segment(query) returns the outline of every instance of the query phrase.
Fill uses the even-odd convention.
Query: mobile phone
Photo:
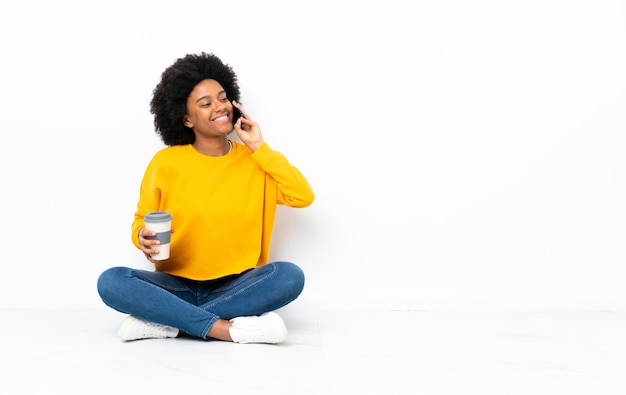
[[[236,107],[233,104],[233,123],[236,123],[239,118],[244,116],[243,115],[242,112]],[[242,122],[241,127],[241,129],[244,130],[245,128],[244,124]]]

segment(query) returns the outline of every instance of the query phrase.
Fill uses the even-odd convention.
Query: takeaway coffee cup
[[[156,260],[164,260],[169,258],[170,252],[170,241],[172,217],[169,212],[161,211],[147,213],[144,218],[145,228],[156,232],[156,236],[150,236],[145,238],[152,240],[159,240],[161,243],[153,248],[160,250],[158,254],[151,254],[151,257]]]

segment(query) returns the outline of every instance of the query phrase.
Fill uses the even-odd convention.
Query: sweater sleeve
[[[276,189],[277,203],[291,207],[300,208],[309,206],[313,201],[315,197],[314,193],[306,178],[301,173],[298,169],[291,164],[283,154],[270,148],[266,142],[252,154],[253,159],[258,163],[260,167],[274,179],[276,183]]]
[[[138,237],[139,231],[144,225],[144,216],[149,212],[159,210],[160,206],[160,200],[161,192],[157,185],[158,175],[155,156],[146,168],[140,187],[140,196],[134,216],[134,220],[131,226],[131,240],[136,247],[141,249]]]

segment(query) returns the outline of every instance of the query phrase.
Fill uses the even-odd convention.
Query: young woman
[[[288,337],[285,324],[275,310],[288,304],[299,296],[304,286],[304,273],[292,262],[267,262],[277,204],[300,208],[310,205],[315,196],[305,177],[280,153],[272,149],[264,140],[259,126],[238,102],[240,94],[237,78],[232,68],[212,54],[202,53],[183,56],[164,71],[150,102],[156,130],[167,147],[157,152],[148,165],[143,178],[131,234],[133,244],[156,266],[154,271],[120,267],[109,268],[100,275],[97,285],[99,294],[105,304],[118,311],[129,314],[119,330],[119,336],[124,340],[176,337],[182,333],[204,339],[210,338],[241,343],[280,343]],[[149,239],[156,233],[145,228],[143,218],[151,211],[167,211],[173,217],[169,259],[156,261],[150,256],[159,252],[159,240]],[[242,144],[228,138],[234,128]]]

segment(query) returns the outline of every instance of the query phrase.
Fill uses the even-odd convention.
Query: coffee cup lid
[[[153,212],[150,212],[146,214],[144,218],[144,222],[163,222],[172,220],[172,217],[169,212],[163,211],[157,211]]]

